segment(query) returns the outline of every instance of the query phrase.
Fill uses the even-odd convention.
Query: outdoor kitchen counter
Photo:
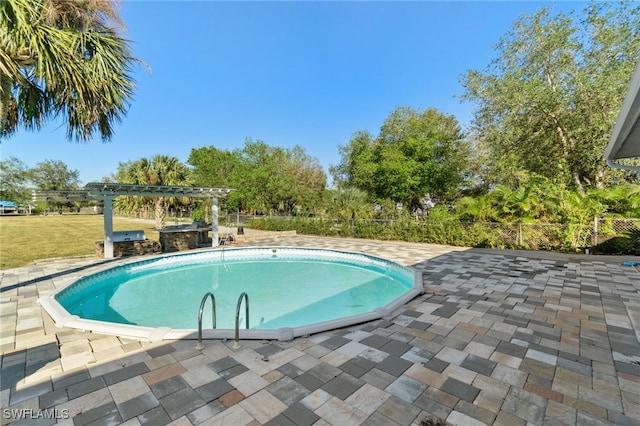
[[[210,240],[208,233],[212,230],[212,226],[201,226],[195,227],[192,225],[180,225],[165,228],[158,230],[159,234],[159,239],[163,252],[170,252],[188,250],[198,248],[202,244]]]

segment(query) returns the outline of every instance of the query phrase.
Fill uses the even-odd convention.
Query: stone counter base
[[[160,242],[154,240],[144,239],[146,240],[113,242],[114,257],[119,257],[132,256],[162,253]],[[96,253],[96,257],[104,257],[104,241],[98,241],[95,243]]]
[[[162,252],[171,252],[187,250],[198,248],[198,236],[199,232],[196,230],[191,230],[187,231],[169,232],[166,231],[160,232],[159,239]]]

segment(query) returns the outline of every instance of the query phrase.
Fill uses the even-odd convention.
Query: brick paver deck
[[[203,350],[196,350],[194,341],[144,342],[56,327],[36,300],[105,261],[98,259],[66,259],[1,272],[1,403],[3,424],[252,425],[417,425],[444,422],[463,425],[557,425],[640,424],[640,273],[637,267],[620,265],[622,260],[637,259],[486,250],[394,242],[288,236],[259,239],[250,244],[322,247],[363,252],[393,260],[424,272],[425,293],[398,310],[391,318],[287,341],[242,341],[242,348],[233,351],[231,342],[207,340]]]

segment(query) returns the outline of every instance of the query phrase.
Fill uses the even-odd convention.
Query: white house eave
[[[610,167],[636,171],[640,171],[640,166],[632,166],[620,164],[615,161],[626,158],[636,158],[640,157],[640,58],[639,58],[629,83],[628,91],[623,101],[618,118],[615,124],[610,141],[605,151],[605,159]]]

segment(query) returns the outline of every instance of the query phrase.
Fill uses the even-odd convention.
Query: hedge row
[[[294,230],[301,234],[324,236],[335,236],[383,240],[391,240],[472,247],[511,249],[547,250],[574,252],[589,248],[595,254],[640,255],[640,232],[629,232],[608,236],[606,240],[594,247],[590,246],[590,228],[586,226],[557,226],[545,225],[520,227],[516,225],[485,223],[473,223],[453,221],[434,222],[392,221],[383,223],[370,221],[338,222],[329,220],[269,217],[251,220],[249,227],[256,229],[279,231]]]

